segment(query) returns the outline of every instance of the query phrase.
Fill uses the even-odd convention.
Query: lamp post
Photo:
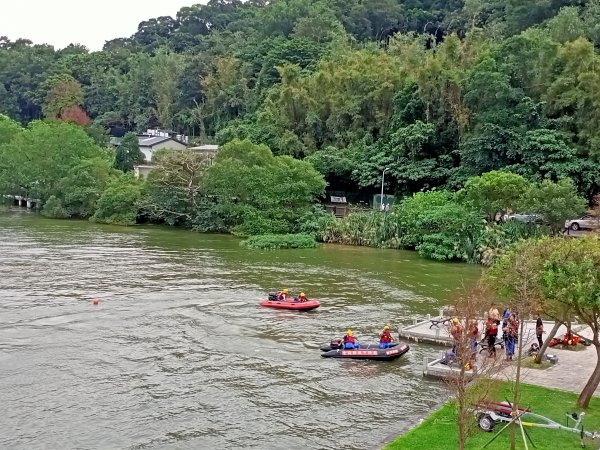
[[[380,204],[380,210],[383,210],[383,203],[384,187],[385,172],[389,170],[389,168],[385,168],[382,173],[381,191]]]

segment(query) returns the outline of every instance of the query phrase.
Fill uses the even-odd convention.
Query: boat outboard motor
[[[277,301],[278,293],[274,292],[270,292],[268,295],[268,300],[271,301]]]
[[[331,350],[332,349],[337,349],[341,348],[341,341],[339,340],[332,340],[330,343]]]

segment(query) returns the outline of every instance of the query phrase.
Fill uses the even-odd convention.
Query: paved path
[[[580,393],[593,371],[597,361],[596,348],[592,345],[578,350],[563,350],[557,347],[548,349],[547,354],[555,354],[558,358],[558,364],[545,369],[536,369],[522,368],[522,381],[531,384],[535,384],[545,387]],[[501,376],[512,379],[514,379],[516,372],[516,368],[514,363],[503,369]],[[590,336],[589,328],[580,332],[584,336]],[[595,396],[600,396],[600,387],[595,391]],[[530,342],[524,344],[524,351],[529,348]],[[557,333],[557,337],[562,337],[564,333]]]

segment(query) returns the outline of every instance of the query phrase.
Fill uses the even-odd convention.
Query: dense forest
[[[320,173],[330,189],[373,194],[380,188],[383,167],[389,169],[385,177],[386,191],[402,197],[433,189],[456,192],[470,179],[491,171],[512,172],[532,184],[560,183],[563,178],[571,179],[578,193],[589,201],[600,189],[600,59],[596,50],[600,43],[600,0],[248,0],[211,0],[206,4],[182,8],[175,17],[159,17],[142,22],[133,36],[107,41],[102,51],[92,52],[75,44],[59,50],[22,39],[0,38],[0,112],[26,128],[16,131],[16,123],[0,128],[0,145],[5,140],[5,155],[12,154],[58,125],[51,122],[73,122],[83,127],[98,148],[107,147],[108,132],[119,134],[154,127],[172,129],[190,136],[197,142],[233,143],[236,162],[243,161],[242,147],[260,153],[265,166],[286,167],[280,175],[302,179],[293,162],[303,162],[308,180],[304,198],[318,197],[323,191],[314,175]],[[201,215],[202,228],[230,230],[240,218],[214,227],[215,215],[182,213],[179,204],[157,213],[157,208],[139,209],[146,219],[193,226]],[[200,176],[191,202],[197,210],[196,195],[214,211],[221,191]],[[254,198],[254,215],[273,208],[271,225],[286,202],[262,203]],[[290,232],[294,226],[259,226],[263,231]],[[163,191],[139,186],[143,198]],[[9,145],[5,134],[21,136]]]
[[[308,159],[325,177],[333,188],[351,190],[375,190],[381,179],[381,169],[389,166],[388,188],[402,195],[437,186],[460,187],[468,177],[503,167],[531,179],[573,177],[581,193],[589,197],[598,189],[596,158],[600,155],[600,61],[594,47],[600,44],[600,1],[594,0],[282,0],[266,1],[212,0],[206,4],[182,8],[175,17],[160,17],[142,22],[133,36],[107,41],[102,52],[90,52],[76,44],[60,50],[21,39],[0,38],[0,111],[24,124],[39,118],[69,118],[116,130],[140,130],[157,126],[176,130],[203,140],[223,143],[237,137],[265,144],[276,154]]]

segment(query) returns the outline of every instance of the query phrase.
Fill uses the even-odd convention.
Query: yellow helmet
[[[300,297],[304,297],[305,295],[302,291],[300,294]]]
[[[350,336],[354,335],[353,334],[353,331],[352,330],[348,330],[346,334]]]
[[[283,293],[288,293],[288,289],[286,287],[284,290],[283,288]]]
[[[452,322],[456,324],[459,323],[459,319],[456,317],[455,316],[452,320]]]
[[[390,326],[388,325],[386,325],[382,328],[385,330],[390,329]]]

